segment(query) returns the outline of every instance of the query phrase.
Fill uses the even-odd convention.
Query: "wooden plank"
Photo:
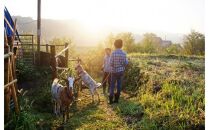
[[[55,54],[55,59],[57,57],[67,50],[68,50],[69,46],[66,47],[66,48],[61,51],[56,55]]]
[[[16,95],[16,89],[15,89],[15,85],[13,83],[10,88],[11,88],[12,97],[15,105],[15,111],[17,114],[19,113],[19,105],[18,106],[17,95]],[[9,69],[10,69],[10,71],[9,72],[11,73],[9,75],[10,75],[10,78],[8,79],[13,80],[13,75],[12,75],[12,71],[11,70],[12,70],[12,63],[11,64],[9,64]],[[13,55],[12,55],[10,60],[14,60],[14,58]],[[13,62],[14,63],[14,62]]]
[[[4,59],[11,57],[10,56],[14,54],[15,53],[10,52],[6,54],[4,54]]]
[[[60,70],[64,70],[62,69],[67,70],[68,70],[68,68],[60,67],[56,67],[56,69]]]
[[[10,87],[9,87],[3,91],[6,93],[4,93],[5,97],[5,120],[7,121],[9,118],[10,106],[9,102],[10,104],[10,96],[11,98],[10,93]],[[7,78],[6,76],[7,80],[7,83],[9,83],[9,76],[10,72],[8,71],[10,71],[9,66],[10,62],[10,58],[8,58],[7,63],[7,67],[6,65],[7,69]],[[8,52],[10,50],[8,47]]]
[[[10,82],[5,85],[4,84],[4,89],[5,89],[10,86],[16,83],[17,81],[17,79],[14,80]]]
[[[65,52],[65,58],[66,66],[64,67],[68,67],[68,61],[69,49],[68,48],[67,50]],[[69,45],[68,43],[65,43],[65,48],[67,48],[68,47],[69,48]]]
[[[49,52],[48,49],[48,44],[46,44],[46,52],[48,53]]]
[[[51,60],[52,72],[52,79],[53,81],[56,77],[57,79],[57,74],[56,63],[55,54],[56,56],[55,46],[51,45],[53,46],[49,46],[51,47],[50,51],[51,49],[51,56],[52,60],[51,58],[52,62]]]

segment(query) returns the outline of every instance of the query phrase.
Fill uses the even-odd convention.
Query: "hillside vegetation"
[[[188,56],[164,55],[143,55],[135,53],[129,55],[132,65],[127,69],[124,88],[122,88],[129,91],[129,93],[134,93],[136,98],[135,101],[139,103],[143,109],[144,116],[141,120],[136,122],[132,124],[135,128],[144,129],[204,129],[205,113],[205,105],[204,90],[205,90],[204,57]]]
[[[123,90],[121,99],[119,104],[108,105],[107,102],[108,98],[101,94],[102,90],[100,87],[99,91],[101,96],[101,102],[92,104],[91,101],[91,97],[89,94],[89,90],[83,90],[79,97],[82,100],[73,104],[70,108],[70,119],[66,124],[62,124],[62,117],[57,117],[52,114],[52,108],[50,88],[51,88],[51,74],[50,70],[42,68],[30,69],[31,68],[22,67],[18,68],[20,72],[20,77],[24,78],[30,76],[28,72],[36,74],[29,79],[21,80],[24,82],[18,86],[24,87],[24,90],[28,90],[28,93],[25,93],[23,98],[19,98],[21,105],[21,113],[19,117],[13,116],[13,121],[6,129],[71,129],[106,129],[110,130],[121,129],[127,130],[131,129],[150,130],[203,130],[205,126],[205,100],[204,96],[205,80],[204,66],[205,60],[203,56],[189,56],[167,55],[144,54],[136,53],[132,53],[128,55],[129,59],[129,65],[126,70],[124,77]],[[86,69],[97,81],[101,81],[102,74],[99,72],[101,59],[103,53],[99,51],[92,51],[98,57],[90,57],[92,56],[90,52],[85,55],[82,62]],[[95,69],[91,67],[93,63],[98,63]],[[86,62],[90,60],[92,62]],[[21,66],[25,66],[22,63]],[[44,79],[40,77],[45,77]]]

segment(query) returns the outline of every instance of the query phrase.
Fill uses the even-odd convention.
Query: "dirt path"
[[[96,103],[91,103],[91,97],[88,90],[84,90],[81,93],[80,97],[81,101],[77,102],[77,106],[75,106],[75,105],[71,107],[70,118],[68,122],[64,125],[62,125],[61,120],[63,118],[59,117],[55,118],[52,124],[52,128],[53,130],[60,129],[66,130],[75,129],[81,130],[86,129],[96,130],[97,129],[109,129],[107,130],[114,129],[121,130],[128,129],[127,125],[126,124],[121,117],[117,115],[117,114],[113,109],[114,106],[115,108],[117,104],[111,105],[110,106],[107,102],[107,96],[106,98],[103,94],[102,95],[100,89],[101,100],[99,104],[96,99],[95,102]]]
[[[79,96],[80,101],[77,102],[70,107],[70,118],[67,123],[63,125],[62,120],[62,116],[58,117],[53,114],[51,99],[50,87],[50,83],[46,83],[40,87],[40,85],[36,85],[31,83],[24,83],[25,87],[28,91],[27,96],[32,101],[34,101],[32,109],[31,108],[30,113],[36,117],[36,125],[37,129],[50,130],[98,130],[102,129],[111,130],[126,130],[126,129],[130,130],[131,125],[135,123],[134,120],[140,120],[142,117],[133,118],[133,114],[137,115],[139,109],[140,111],[140,106],[130,99],[126,99],[127,95],[123,93],[118,104],[114,104],[110,105],[108,103],[108,97],[102,94],[102,88],[98,88],[100,95],[100,100],[99,104],[96,95],[95,98],[95,103],[92,103],[91,96],[88,89],[84,89]]]

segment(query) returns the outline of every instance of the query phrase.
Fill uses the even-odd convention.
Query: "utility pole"
[[[40,48],[41,34],[41,0],[38,0],[38,5],[37,20],[37,64],[40,65]]]

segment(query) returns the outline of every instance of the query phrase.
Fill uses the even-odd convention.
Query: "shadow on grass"
[[[68,120],[65,124],[63,124],[62,119],[62,115],[57,117],[51,113],[39,113],[42,118],[42,121],[40,120],[38,125],[37,126],[38,129],[47,130],[74,130],[78,128],[84,124],[87,123],[92,123],[96,121],[98,119],[94,118],[89,118],[89,115],[92,115],[98,109],[97,104],[89,103],[91,104],[87,104],[85,107],[78,109],[80,108],[76,108],[76,106],[71,106],[70,109],[70,116]]]
[[[111,106],[114,112],[115,110],[116,114],[122,118],[130,128],[133,128],[133,124],[134,126],[136,122],[140,121],[143,117],[144,114],[143,109],[141,105],[136,103],[130,99],[130,100],[123,97],[121,97],[119,101],[119,103],[113,103]]]
[[[92,123],[93,123],[98,119],[94,118],[91,118],[90,115],[93,115],[98,109],[98,104],[96,103],[88,103],[90,104],[86,104],[85,107],[79,108],[81,106],[76,106],[76,104],[71,107],[70,112],[70,116],[71,114],[70,118],[66,124],[62,126],[63,130],[74,130],[78,128],[84,124],[89,123],[87,124]]]

